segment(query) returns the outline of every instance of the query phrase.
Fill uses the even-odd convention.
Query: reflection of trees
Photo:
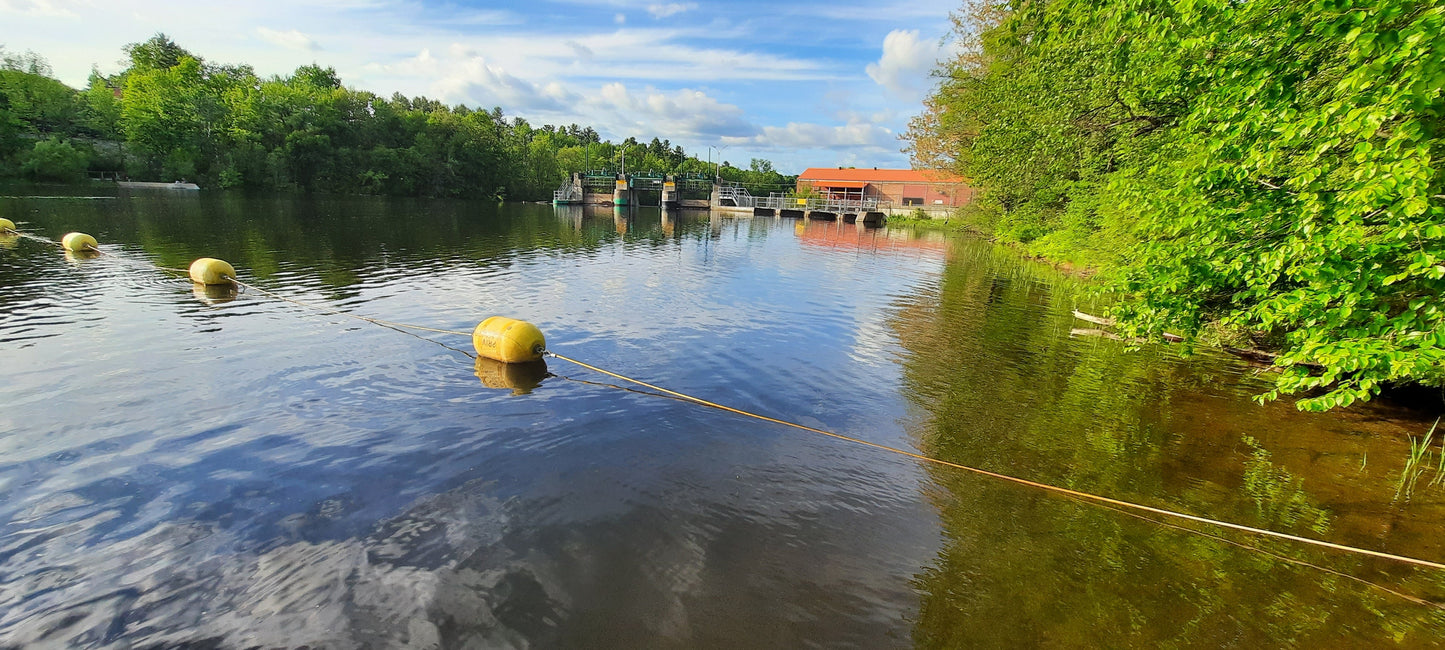
[[[283,272],[305,274],[336,290],[353,285],[370,267],[398,267],[421,272],[443,261],[470,260],[483,265],[504,265],[546,251],[585,253],[619,239],[660,245],[685,237],[697,238],[707,234],[706,214],[671,216],[666,227],[655,210],[631,215],[626,235],[618,234],[610,208],[604,218],[555,210],[549,206],[508,205],[446,200],[382,199],[370,197],[252,197],[237,195],[167,196],[135,196],[114,201],[17,201],[30,220],[30,228],[54,237],[71,230],[91,232],[104,244],[137,245],[164,267],[186,267],[195,257],[208,256],[230,260],[242,273],[263,279]]]
[[[1297,413],[1285,405],[1255,406],[1246,397],[1257,389],[1232,360],[1205,356],[1184,363],[1156,349],[1129,355],[1118,342],[1067,337],[1079,283],[981,243],[962,242],[934,291],[900,301],[892,323],[906,351],[903,388],[922,413],[913,425],[918,447],[931,456],[1078,489],[1289,532],[1378,547],[1380,518],[1351,513],[1350,531],[1373,523],[1374,538],[1344,538],[1330,507],[1305,489],[1340,482],[1336,475],[1300,476],[1279,464],[1255,430],[1290,440],[1322,439],[1325,419]],[[1024,646],[1269,646],[1396,639],[1419,644],[1445,630],[1441,611],[1395,598],[1362,584],[1118,513],[952,471],[929,467],[946,540],[934,564],[915,578],[922,598],[914,640],[926,647]],[[1226,537],[1385,583],[1407,593],[1440,594],[1445,583],[1398,567],[1306,551],[1288,544],[1222,534]],[[1352,497],[1387,505],[1393,485],[1361,482]]]

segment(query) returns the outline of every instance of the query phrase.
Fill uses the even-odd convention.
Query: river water
[[[250,292],[207,294],[155,267],[183,267],[202,255],[226,259],[254,286],[336,310],[460,331],[495,313],[536,322],[555,352],[713,401],[985,469],[1219,519],[1437,561],[1444,558],[1445,486],[1437,483],[1435,451],[1410,465],[1411,440],[1427,433],[1434,415],[1380,404],[1324,415],[1250,401],[1267,386],[1261,369],[1229,356],[1162,346],[1131,352],[1107,337],[1073,335],[1072,308],[1097,309],[1086,283],[982,241],[947,234],[790,220],[461,202],[160,194],[99,198],[0,197],[0,215],[52,240],[73,229],[96,235],[108,256],[77,260],[38,240],[0,240],[0,645],[35,647],[1271,647],[1432,646],[1445,630],[1445,581],[1440,573],[1189,524],[1182,528],[648,393],[557,359],[541,374],[474,362],[466,338],[427,332],[410,335]]]

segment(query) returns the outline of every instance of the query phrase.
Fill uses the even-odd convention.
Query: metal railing
[[[579,202],[583,200],[582,189],[568,181],[553,192],[553,201],[558,203]]]
[[[763,208],[777,210],[795,210],[807,212],[816,211],[838,213],[861,213],[888,210],[891,206],[891,202],[870,198],[850,199],[822,197],[800,197],[779,193],[770,193],[769,197],[754,197],[749,205],[737,204],[741,207]]]
[[[701,173],[685,173],[674,177],[680,191],[696,192],[701,191],[710,192],[714,183],[714,179],[711,174]]]
[[[595,188],[614,188],[617,179],[615,174],[608,174],[590,172],[582,176],[581,180],[584,187]]]
[[[752,196],[747,189],[739,184],[729,182],[718,185],[718,195],[719,203],[724,203],[727,201],[732,201],[734,206],[747,208],[756,207],[757,197]]]

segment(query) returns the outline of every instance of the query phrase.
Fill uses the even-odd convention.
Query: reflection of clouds
[[[108,645],[123,635],[128,643],[165,645],[210,642],[229,647],[321,645],[328,647],[436,647],[442,640],[447,623],[464,623],[466,636],[452,641],[490,647],[527,645],[522,635],[499,621],[495,613],[509,595],[502,583],[534,582],[544,596],[551,591],[498,545],[506,524],[497,504],[474,483],[454,491],[421,500],[405,514],[381,523],[366,538],[288,543],[255,552],[234,550],[247,543],[220,526],[193,521],[163,524],[134,537],[84,549],[77,548],[108,516],[104,511],[87,520],[35,532],[10,546],[23,548],[6,564],[14,578],[0,592],[0,639],[9,644]],[[328,517],[324,509],[291,523],[303,528]],[[53,565],[49,558],[71,558],[72,565]]]
[[[856,361],[878,367],[886,367],[890,365],[900,349],[895,342],[895,336],[886,323],[886,315],[876,310],[861,310],[857,316],[858,320],[853,331],[853,341],[850,351],[850,357]]]
[[[98,325],[8,356],[7,371],[24,364],[37,370],[0,389],[15,434],[0,436],[0,483],[11,491],[0,505],[0,645],[400,645],[560,646],[600,631],[645,639],[768,638],[864,638],[895,625],[912,594],[889,591],[913,566],[872,567],[893,541],[852,539],[861,522],[834,519],[867,511],[874,484],[838,513],[810,502],[816,494],[832,495],[829,468],[846,461],[844,477],[883,472],[848,450],[770,434],[683,404],[563,390],[529,401],[484,390],[456,358],[393,332],[246,294],[217,309],[198,303],[185,285],[96,283]],[[874,371],[846,361],[857,319],[932,268],[930,262],[799,248],[772,220],[676,218],[676,238],[650,239],[657,217],[634,217],[627,238],[613,237],[610,206],[604,219],[581,226],[610,234],[575,248],[514,250],[468,240],[479,252],[418,253],[392,242],[331,278],[327,263],[280,262],[265,282],[289,295],[381,317],[461,329],[494,312],[537,319],[562,345],[593,340],[587,358],[625,358],[623,367],[687,378],[683,386],[824,426],[874,417],[888,400],[808,403],[782,385],[822,396]],[[370,472],[399,472],[398,490],[429,490],[484,462],[529,522],[511,526],[475,485],[413,503],[403,515],[377,523],[414,496],[365,496]],[[759,437],[770,456],[789,460],[742,485],[768,486],[745,509],[705,512],[759,451],[751,443],[713,478],[699,479],[725,445],[721,432]],[[579,453],[587,439],[637,426],[629,449]],[[821,557],[800,526],[816,537],[844,528],[857,548]],[[507,466],[510,451],[543,454],[545,468]],[[709,462],[698,465],[671,445],[709,443]],[[615,464],[617,474],[579,489],[578,477]],[[55,414],[53,403],[88,404],[95,414]],[[324,501],[307,513],[276,519],[338,491],[358,497]],[[875,263],[896,269],[856,291]],[[666,418],[624,417],[659,402]],[[584,472],[560,468],[567,457],[595,462]],[[669,436],[662,448],[642,442],[660,430]],[[653,471],[677,463],[687,468],[681,477]],[[801,474],[790,462],[801,454],[814,460]],[[772,636],[757,637],[758,620],[773,621]],[[704,502],[657,505],[680,494]],[[859,617],[889,611],[881,624]],[[884,465],[911,478],[910,465]]]

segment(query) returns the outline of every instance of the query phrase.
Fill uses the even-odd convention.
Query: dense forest
[[[754,159],[747,169],[704,162],[665,139],[642,143],[631,136],[618,145],[604,139],[592,128],[575,125],[534,127],[522,118],[505,116],[500,108],[476,110],[423,97],[381,96],[344,86],[333,69],[307,64],[286,77],[261,78],[250,66],[212,64],[160,34],[125,48],[129,67],[110,77],[93,71],[87,88],[77,91],[54,79],[46,61],[35,53],[0,55],[0,175],[47,181],[84,180],[89,172],[116,172],[134,180],[193,180],[208,188],[250,188],[342,193],[543,200],[573,171],[619,169],[625,160],[627,171],[714,174],[761,192],[791,189],[794,179],[775,172],[768,160]]]
[[[959,52],[936,69],[939,82],[906,136],[916,165],[953,169],[977,182],[984,196],[965,216],[976,226],[1042,255],[1093,266],[1120,300],[1113,311],[1128,336],[1149,338],[1173,332],[1195,341],[1278,351],[1276,388],[1262,399],[1298,392],[1302,409],[1325,409],[1371,398],[1391,384],[1445,384],[1445,106],[1445,4],[1402,0],[1223,0],[1165,1],[978,0],[955,15]]]

